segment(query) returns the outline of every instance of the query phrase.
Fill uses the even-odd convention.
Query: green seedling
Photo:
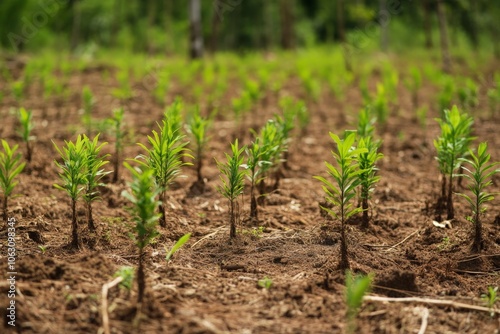
[[[188,233],[183,236],[174,244],[170,250],[168,250],[165,246],[165,251],[167,252],[166,259],[167,262],[169,262],[174,254],[190,239],[191,235],[191,233]]]
[[[373,114],[371,108],[367,106],[360,111],[358,115],[358,117],[357,134],[361,137],[370,137],[374,135],[375,130],[375,126],[377,119]]]
[[[418,93],[422,85],[422,77],[421,73],[419,69],[413,66],[410,70],[410,76],[404,82],[406,88],[410,91],[412,99],[412,103],[414,108],[418,108],[419,104]]]
[[[440,202],[446,201],[447,213],[447,220],[454,219],[453,190],[453,178],[456,176],[455,171],[460,167],[461,163],[460,159],[465,157],[469,149],[470,142],[475,138],[470,136],[472,126],[474,122],[472,117],[470,117],[465,113],[461,113],[455,105],[451,110],[444,110],[444,119],[436,119],[440,126],[441,130],[441,134],[439,138],[434,141],[434,145],[437,151],[437,159],[440,171],[442,175],[442,192]],[[446,182],[449,185],[446,187]]]
[[[357,328],[356,319],[363,301],[364,296],[370,291],[372,285],[373,279],[373,274],[369,274],[365,276],[361,275],[356,275],[354,276],[350,270],[346,270],[346,288],[345,297],[347,308],[346,316],[347,320],[347,333],[355,333]]]
[[[8,202],[13,193],[14,189],[18,183],[17,176],[21,173],[25,166],[25,162],[21,162],[21,154],[17,153],[18,145],[10,147],[7,141],[2,139],[1,142],[3,149],[0,153],[0,187],[2,190],[4,199],[3,202],[3,218],[7,224],[8,218]]]
[[[459,161],[470,167],[461,166],[466,173],[459,175],[469,180],[469,184],[468,189],[472,192],[472,196],[461,193],[457,194],[466,199],[469,204],[472,211],[472,216],[470,220],[474,224],[475,228],[473,247],[474,250],[479,252],[483,247],[482,227],[481,216],[486,210],[485,204],[489,201],[493,200],[494,196],[486,191],[486,188],[492,184],[491,178],[496,174],[500,172],[500,169],[493,169],[500,164],[499,162],[489,163],[491,155],[487,153],[488,143],[484,142],[479,144],[477,151],[477,155],[471,150],[469,150],[470,159],[460,157]]]
[[[122,279],[120,283],[119,284],[120,287],[125,289],[129,292],[132,288],[133,281],[134,277],[134,268],[129,266],[122,266],[114,273],[113,277],[118,278],[116,277],[121,277]]]
[[[85,148],[86,152],[86,159],[85,163],[86,175],[85,191],[83,198],[86,204],[87,212],[87,220],[89,231],[95,231],[95,227],[92,209],[92,203],[100,198],[98,188],[105,185],[102,181],[102,178],[111,172],[104,171],[103,166],[110,162],[105,159],[110,155],[108,154],[101,156],[100,153],[102,149],[108,142],[98,143],[99,135],[97,135],[91,140],[86,136],[84,135]]]
[[[147,152],[138,156],[137,162],[153,170],[157,186],[160,188],[159,197],[160,203],[159,207],[160,217],[160,226],[166,227],[166,193],[169,187],[179,175],[183,166],[192,164],[181,160],[185,157],[192,158],[186,146],[190,143],[184,140],[185,136],[179,134],[180,130],[180,125],[177,119],[173,116],[165,113],[162,125],[158,124],[160,131],[152,130],[152,136],[148,136],[148,140],[151,146],[151,149],[140,143],[138,145]]]
[[[113,161],[114,169],[112,181],[113,183],[117,182],[119,178],[120,158],[122,154],[123,150],[124,143],[123,143],[126,133],[125,129],[123,128],[124,112],[124,108],[118,108],[113,110],[113,115],[108,121],[112,126],[112,130],[114,138],[114,157]]]
[[[236,238],[236,229],[237,219],[239,219],[239,205],[236,199],[243,193],[244,187],[244,180],[248,170],[241,169],[244,159],[242,155],[245,150],[245,146],[239,149],[237,138],[231,146],[232,155],[225,153],[227,161],[223,163],[216,161],[219,170],[221,174],[220,176],[222,184],[216,188],[229,202],[230,234],[230,239]]]
[[[166,71],[165,70],[158,73],[159,74],[156,83],[156,85],[153,91],[153,95],[157,103],[164,107],[165,103],[165,99],[167,95],[170,84],[170,74]]]
[[[18,132],[26,146],[26,159],[29,164],[32,159],[32,153],[33,147],[30,143],[36,139],[31,133],[34,127],[32,111],[27,110],[22,107],[19,110],[19,116],[18,114],[20,124],[20,128]]]
[[[18,81],[13,81],[11,85],[12,85],[12,92],[16,101],[18,104],[19,105],[21,104],[24,98],[24,89],[25,91],[24,81],[22,80],[16,80]]]
[[[258,206],[255,194],[255,189],[257,184],[261,183],[261,176],[263,169],[262,167],[267,164],[267,165],[272,164],[268,161],[263,161],[262,158],[264,151],[264,149],[260,143],[261,138],[257,137],[251,146],[247,147],[245,151],[247,156],[247,162],[244,166],[248,171],[247,176],[250,182],[250,218],[253,220],[258,220]]]
[[[257,281],[258,285],[258,286],[264,289],[268,290],[272,287],[273,283],[272,279],[271,279],[267,276]]]
[[[372,110],[376,116],[378,121],[384,130],[386,128],[387,122],[389,116],[389,112],[388,99],[386,91],[385,86],[377,83],[377,93],[375,97],[372,102],[371,106]]]
[[[192,139],[194,156],[196,162],[197,184],[203,189],[205,182],[202,173],[204,155],[209,138],[207,133],[213,121],[209,118],[206,118],[201,115],[200,108],[196,107],[190,117],[187,123],[187,131],[190,135]]]
[[[87,131],[87,135],[89,136],[91,135],[92,125],[92,112],[95,102],[94,96],[93,96],[92,92],[88,86],[85,86],[82,91],[82,99],[83,111],[83,115],[82,119],[84,124]]]
[[[345,139],[340,139],[337,135],[330,132],[330,136],[336,144],[337,148],[336,152],[332,151],[333,156],[338,166],[336,167],[325,161],[328,175],[334,180],[330,181],[321,176],[315,176],[314,178],[322,182],[327,202],[333,205],[332,209],[325,207],[321,207],[333,217],[340,220],[341,224],[341,237],[340,258],[339,269],[345,269],[349,268],[348,252],[345,227],[347,219],[356,214],[361,212],[363,208],[353,207],[352,201],[356,194],[356,190],[362,181],[359,175],[365,171],[360,168],[358,161],[359,155],[369,151],[365,148],[355,148],[356,132],[346,132]]]
[[[495,305],[498,300],[498,286],[494,287],[489,285],[488,289],[488,293],[484,294],[481,295],[481,299],[482,299],[490,310],[490,315],[493,317],[495,313],[494,309],[493,311]]]
[[[422,129],[425,130],[427,129],[427,116],[429,109],[427,106],[420,106],[416,111],[416,113],[417,119]]]
[[[117,73],[117,74],[116,78],[119,84],[119,87],[113,90],[112,94],[123,102],[133,97],[133,93],[132,89],[130,85],[130,75],[128,71],[126,70],[122,70]]]
[[[440,114],[440,118],[444,118],[444,111],[450,109],[452,106],[452,101],[456,90],[455,83],[454,79],[448,76],[443,76],[441,85],[442,89],[438,95],[438,102]]]
[[[55,143],[53,143],[56,150],[62,159],[62,163],[55,161],[56,166],[60,169],[59,175],[63,184],[54,184],[55,187],[67,193],[71,200],[72,222],[72,240],[70,246],[75,249],[80,247],[78,232],[78,228],[76,207],[78,199],[82,197],[85,192],[85,186],[87,182],[87,173],[86,169],[87,163],[87,156],[85,140],[83,136],[78,135],[76,142],[65,141],[65,145],[63,148],[59,148]]]
[[[367,228],[369,224],[369,216],[368,212],[369,206],[369,201],[376,184],[380,181],[380,176],[376,175],[378,169],[376,166],[377,161],[383,158],[383,154],[377,152],[382,142],[378,141],[374,141],[371,136],[369,136],[360,138],[358,148],[368,150],[363,153],[359,153],[358,160],[359,168],[364,171],[358,175],[361,181],[360,186],[360,198],[361,196],[363,214],[362,219],[362,227]]]
[[[459,88],[457,92],[460,103],[463,109],[467,110],[471,110],[477,106],[478,104],[479,87],[472,79],[468,78],[465,81],[465,85]]]
[[[44,253],[45,255],[46,250],[46,246],[42,245],[38,245],[38,247],[43,255]]]
[[[182,111],[184,107],[183,100],[179,97],[177,97],[172,104],[166,107],[164,113],[164,118],[169,120],[171,128],[174,129],[179,129],[178,131],[180,132],[182,128],[183,124],[183,118]]]
[[[144,250],[154,239],[158,235],[157,226],[160,215],[156,213],[158,207],[160,203],[156,198],[161,191],[155,182],[155,171],[146,167],[139,169],[132,168],[129,164],[124,163],[124,166],[131,172],[133,180],[129,183],[130,191],[122,191],[122,195],[132,203],[129,209],[132,214],[136,224],[135,229],[136,234],[135,238],[135,242],[139,250],[138,255],[139,262],[137,271],[138,293],[138,302],[142,303],[146,286],[144,267]]]

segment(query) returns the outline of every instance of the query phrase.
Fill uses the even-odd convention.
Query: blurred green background
[[[500,1],[482,0],[317,0],[82,0],[1,0],[0,5],[0,46],[3,52],[35,52],[45,49],[70,50],[76,53],[93,52],[100,49],[122,49],[153,54],[190,54],[190,41],[197,41],[203,45],[203,53],[226,51],[271,50],[300,48],[331,43],[345,42],[356,49],[371,47],[395,51],[416,47],[439,48],[439,5],[443,9],[451,47],[478,49],[500,56],[498,37],[500,33]]]

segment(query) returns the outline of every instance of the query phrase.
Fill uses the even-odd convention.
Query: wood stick
[[[108,305],[107,299],[108,291],[108,290],[122,282],[123,278],[123,277],[119,276],[112,281],[107,283],[103,285],[102,290],[102,299],[101,303],[102,313],[102,320],[104,332],[106,334],[110,334],[109,322]]]
[[[458,308],[478,311],[492,313],[496,313],[500,314],[500,310],[496,308],[490,308],[474,305],[447,300],[443,300],[427,298],[413,297],[394,298],[390,297],[374,296],[365,296],[364,299],[365,301],[384,302],[392,302],[415,303],[420,303],[437,305],[442,306],[448,306]]]

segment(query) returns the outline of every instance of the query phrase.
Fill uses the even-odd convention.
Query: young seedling
[[[222,185],[218,186],[217,189],[229,202],[230,233],[230,239],[236,238],[236,224],[239,217],[239,205],[236,199],[243,193],[244,187],[244,180],[248,170],[241,169],[244,159],[241,154],[245,151],[245,147],[239,148],[237,138],[233,144],[231,144],[232,155],[226,154],[227,162],[223,163],[216,161],[218,167],[221,174]]]
[[[389,116],[389,110],[387,94],[384,86],[378,83],[377,88],[377,94],[373,100],[371,106],[374,113],[383,130],[385,131],[387,125],[387,121]]]
[[[465,81],[465,85],[459,88],[457,92],[460,103],[463,109],[467,110],[471,110],[477,106],[478,103],[479,87],[472,79],[468,78]]]
[[[413,66],[410,70],[410,77],[406,80],[404,81],[405,85],[410,92],[412,97],[412,103],[414,108],[418,108],[419,106],[418,93],[422,85],[422,78],[421,73],[419,69]]]
[[[347,219],[363,210],[358,207],[353,207],[352,200],[356,195],[356,190],[362,181],[360,174],[364,172],[359,166],[357,158],[361,154],[369,151],[365,148],[357,148],[353,147],[356,139],[356,132],[346,132],[345,139],[340,139],[337,135],[330,132],[330,136],[336,144],[337,148],[336,152],[332,151],[333,156],[337,163],[338,167],[335,167],[329,163],[325,162],[328,171],[328,175],[333,178],[333,182],[321,176],[315,176],[314,178],[322,182],[327,202],[333,205],[332,209],[325,207],[321,207],[333,217],[340,220],[341,224],[341,235],[340,258],[339,269],[345,269],[349,268],[348,252],[345,227]]]
[[[362,219],[362,227],[366,229],[369,225],[369,216],[368,211],[370,198],[376,184],[380,180],[380,176],[376,175],[378,169],[376,166],[377,161],[383,158],[383,154],[377,152],[381,143],[380,141],[374,141],[371,136],[370,136],[360,138],[358,148],[368,150],[365,152],[359,154],[358,159],[359,168],[364,171],[358,175],[361,180],[360,188],[361,188],[360,194],[361,196],[363,214]]]
[[[191,233],[188,233],[183,236],[174,244],[170,250],[168,250],[165,246],[165,249],[167,253],[166,257],[166,261],[169,262],[174,254],[190,239],[191,235]]]
[[[453,190],[453,179],[456,175],[455,172],[461,165],[460,159],[464,157],[468,151],[470,143],[474,138],[470,136],[473,119],[465,113],[461,113],[455,105],[451,110],[444,110],[444,119],[436,119],[441,128],[441,136],[433,142],[437,150],[437,158],[440,171],[442,175],[442,196],[439,203],[446,201],[447,213],[447,220],[454,219]],[[446,183],[448,183],[448,189],[446,194]]]
[[[186,147],[190,142],[183,141],[185,136],[179,134],[180,126],[177,119],[172,116],[170,118],[166,112],[162,125],[158,124],[160,132],[153,130],[152,136],[148,136],[148,140],[152,148],[147,148],[144,144],[137,144],[146,151],[146,154],[141,154],[135,161],[153,170],[156,183],[160,190],[159,193],[160,226],[167,227],[165,210],[166,204],[166,193],[169,187],[179,175],[181,171],[181,167],[192,164],[181,160],[184,157],[192,158]]]
[[[59,175],[63,185],[53,184],[56,188],[66,192],[69,196],[71,200],[72,220],[72,240],[70,246],[75,249],[80,247],[78,232],[77,216],[76,207],[78,199],[85,193],[85,186],[87,182],[87,174],[86,170],[87,162],[87,155],[84,137],[79,135],[75,143],[69,141],[65,141],[65,146],[61,149],[53,142],[54,146],[57,152],[63,160],[62,164],[55,160],[56,165],[60,170]]]
[[[100,156],[101,149],[108,143],[104,142],[99,144],[98,139],[99,135],[96,135],[92,141],[84,135],[85,150],[86,155],[85,164],[86,178],[85,191],[83,198],[86,204],[87,212],[87,220],[89,231],[95,231],[95,227],[92,209],[92,202],[93,202],[100,198],[98,187],[105,185],[101,181],[104,176],[110,173],[104,170],[103,166],[110,162],[105,160],[109,155]]]
[[[494,309],[493,311],[495,305],[498,300],[498,286],[494,287],[489,285],[488,289],[488,293],[487,294],[483,294],[482,293],[481,298],[485,303],[490,310],[491,310],[490,315],[493,317],[495,313]]]
[[[500,169],[492,169],[500,164],[499,162],[489,163],[490,158],[490,154],[487,153],[487,142],[479,143],[476,156],[472,150],[469,150],[470,159],[464,158],[460,158],[459,161],[468,164],[469,167],[461,166],[467,173],[459,175],[469,180],[469,184],[468,188],[472,192],[472,196],[458,192],[458,195],[466,199],[469,204],[472,211],[472,215],[469,220],[475,225],[474,235],[473,250],[479,252],[483,248],[482,227],[481,216],[486,210],[485,203],[492,200],[495,197],[491,194],[486,192],[486,188],[492,184],[491,178],[496,174],[500,172]]]
[[[124,166],[131,172],[133,180],[129,183],[130,191],[123,191],[122,196],[129,200],[132,204],[129,209],[132,214],[136,224],[135,229],[136,233],[135,242],[138,248],[138,259],[139,259],[137,272],[138,292],[138,302],[142,303],[146,287],[144,267],[144,250],[158,234],[157,226],[160,215],[156,213],[158,207],[160,203],[156,198],[161,190],[156,187],[155,180],[155,171],[147,168],[139,169],[135,169],[125,162]]]
[[[208,140],[209,139],[207,134],[208,130],[211,125],[211,119],[205,118],[201,115],[199,107],[196,107],[187,123],[187,131],[190,135],[194,144],[194,157],[196,161],[196,165],[197,179],[196,183],[199,188],[203,191],[205,183],[202,173],[204,154]]]
[[[26,159],[28,163],[31,163],[33,146],[32,147],[31,143],[35,138],[31,133],[34,127],[32,116],[32,111],[27,110],[21,107],[19,110],[19,116],[20,128],[17,133],[20,135],[26,146]]]
[[[8,202],[12,194],[15,187],[18,183],[16,177],[21,173],[25,166],[25,162],[21,162],[21,154],[17,153],[18,145],[10,147],[7,141],[2,139],[1,141],[3,149],[0,153],[0,187],[2,190],[4,199],[3,202],[3,212],[2,216],[7,224],[8,218]]]
[[[270,165],[271,162],[261,160],[264,153],[264,149],[260,143],[261,138],[257,137],[250,147],[247,147],[245,151],[247,156],[247,162],[244,166],[248,171],[247,176],[250,182],[250,219],[254,221],[258,221],[258,205],[257,200],[255,195],[255,191],[256,185],[262,181],[261,176],[264,165]]]
[[[126,133],[125,129],[123,129],[124,112],[124,108],[118,108],[113,110],[113,116],[108,121],[112,124],[114,139],[114,156],[113,161],[114,169],[112,181],[113,183],[117,182],[119,178],[120,160],[123,150],[123,143]]]
[[[345,296],[347,308],[346,316],[347,320],[347,333],[351,334],[355,333],[357,328],[356,319],[363,301],[364,296],[370,291],[372,284],[373,278],[373,274],[369,274],[365,276],[359,275],[354,276],[350,270],[346,270],[346,289]]]
[[[261,278],[263,279],[258,280],[258,286],[264,289],[269,290],[272,286],[273,282],[270,278],[266,276],[267,277]]]
[[[92,112],[95,102],[94,96],[93,96],[92,92],[88,86],[85,86],[82,91],[82,99],[83,111],[83,115],[82,119],[86,129],[88,137],[89,136],[91,135],[92,127]]]
[[[438,102],[440,114],[440,118],[444,118],[444,110],[449,110],[452,106],[451,104],[456,90],[455,85],[454,79],[446,75],[447,76],[443,76],[441,85],[442,89],[438,96]]]

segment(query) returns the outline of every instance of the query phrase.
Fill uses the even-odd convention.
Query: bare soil
[[[185,176],[168,192],[167,229],[160,228],[161,236],[147,249],[146,262],[147,290],[146,301],[138,306],[136,284],[130,292],[115,286],[108,294],[111,333],[343,333],[346,329],[344,293],[344,273],[337,269],[339,258],[339,223],[322,215],[318,206],[324,199],[321,184],[311,176],[325,174],[324,160],[334,163],[330,152],[334,147],[328,133],[351,128],[362,102],[358,87],[347,88],[345,101],[338,101],[325,90],[319,103],[309,102],[312,121],[305,136],[295,135],[290,147],[288,167],[278,190],[268,195],[259,213],[259,222],[248,222],[249,199],[248,190],[241,200],[241,219],[236,240],[229,242],[228,205],[216,189],[220,181],[214,158],[221,160],[235,137],[248,144],[252,136],[245,129],[259,127],[278,110],[278,97],[271,94],[238,127],[230,117],[219,116],[214,124],[203,170],[207,182],[204,193],[194,193],[189,190],[196,177],[194,168],[184,167]],[[102,200],[93,206],[97,233],[87,231],[83,204],[79,204],[79,225],[83,248],[77,252],[69,249],[71,222],[70,202],[66,195],[52,186],[58,179],[53,141],[59,145],[81,131],[80,92],[84,85],[91,86],[97,100],[95,119],[104,119],[120,102],[109,95],[115,82],[102,79],[102,68],[73,74],[67,84],[72,93],[67,101],[43,100],[41,87],[37,82],[28,89],[26,106],[34,111],[36,141],[33,160],[28,173],[22,173],[16,192],[20,195],[10,202],[10,215],[17,220],[17,270],[16,327],[7,326],[8,284],[4,279],[0,284],[1,333],[102,333],[101,289],[121,266],[137,266],[137,248],[129,237],[133,223],[126,209],[127,202],[121,195],[131,177],[123,171],[117,184],[109,184],[102,189]],[[373,294],[388,297],[421,297],[485,307],[479,296],[490,286],[500,286],[500,197],[491,202],[483,218],[485,247],[481,253],[471,252],[473,225],[466,220],[471,211],[463,200],[455,196],[456,217],[450,229],[437,228],[431,222],[438,217],[435,206],[440,193],[440,181],[433,142],[440,130],[433,118],[438,116],[436,97],[439,88],[426,81],[420,93],[420,101],[430,107],[427,128],[420,126],[412,110],[410,94],[402,86],[385,132],[381,133],[383,159],[379,164],[381,180],[372,196],[370,228],[362,230],[358,219],[351,220],[347,226],[351,267],[356,273],[375,273]],[[422,321],[427,321],[426,333],[499,333],[500,317],[472,308],[412,301],[398,302],[365,301],[358,317],[358,333],[421,333]],[[133,132],[123,156],[131,159],[142,151],[135,142],[147,143],[146,137],[161,119],[163,110],[138,80],[133,86],[135,96],[126,103],[126,123]],[[499,118],[487,117],[486,89],[490,72],[485,72],[473,132],[479,141],[488,141],[493,161],[500,160]],[[15,115],[8,111],[17,103],[5,92],[1,107],[1,137],[24,148],[16,131]],[[166,264],[165,253],[181,235],[192,232],[192,239]],[[280,93],[303,98],[304,94],[297,81],[291,79]],[[193,98],[188,87],[174,85],[170,99],[179,94],[189,103]],[[6,241],[0,247],[2,267],[6,273]],[[257,282],[265,277],[273,281],[269,290],[259,287]],[[500,192],[500,179],[497,175],[489,191]],[[223,104],[227,104],[237,92],[230,89]],[[2,240],[7,240],[4,224],[0,231]],[[8,93],[6,82],[0,82],[0,88]],[[112,143],[112,137],[102,135],[103,139]],[[112,144],[105,149],[112,153]]]

